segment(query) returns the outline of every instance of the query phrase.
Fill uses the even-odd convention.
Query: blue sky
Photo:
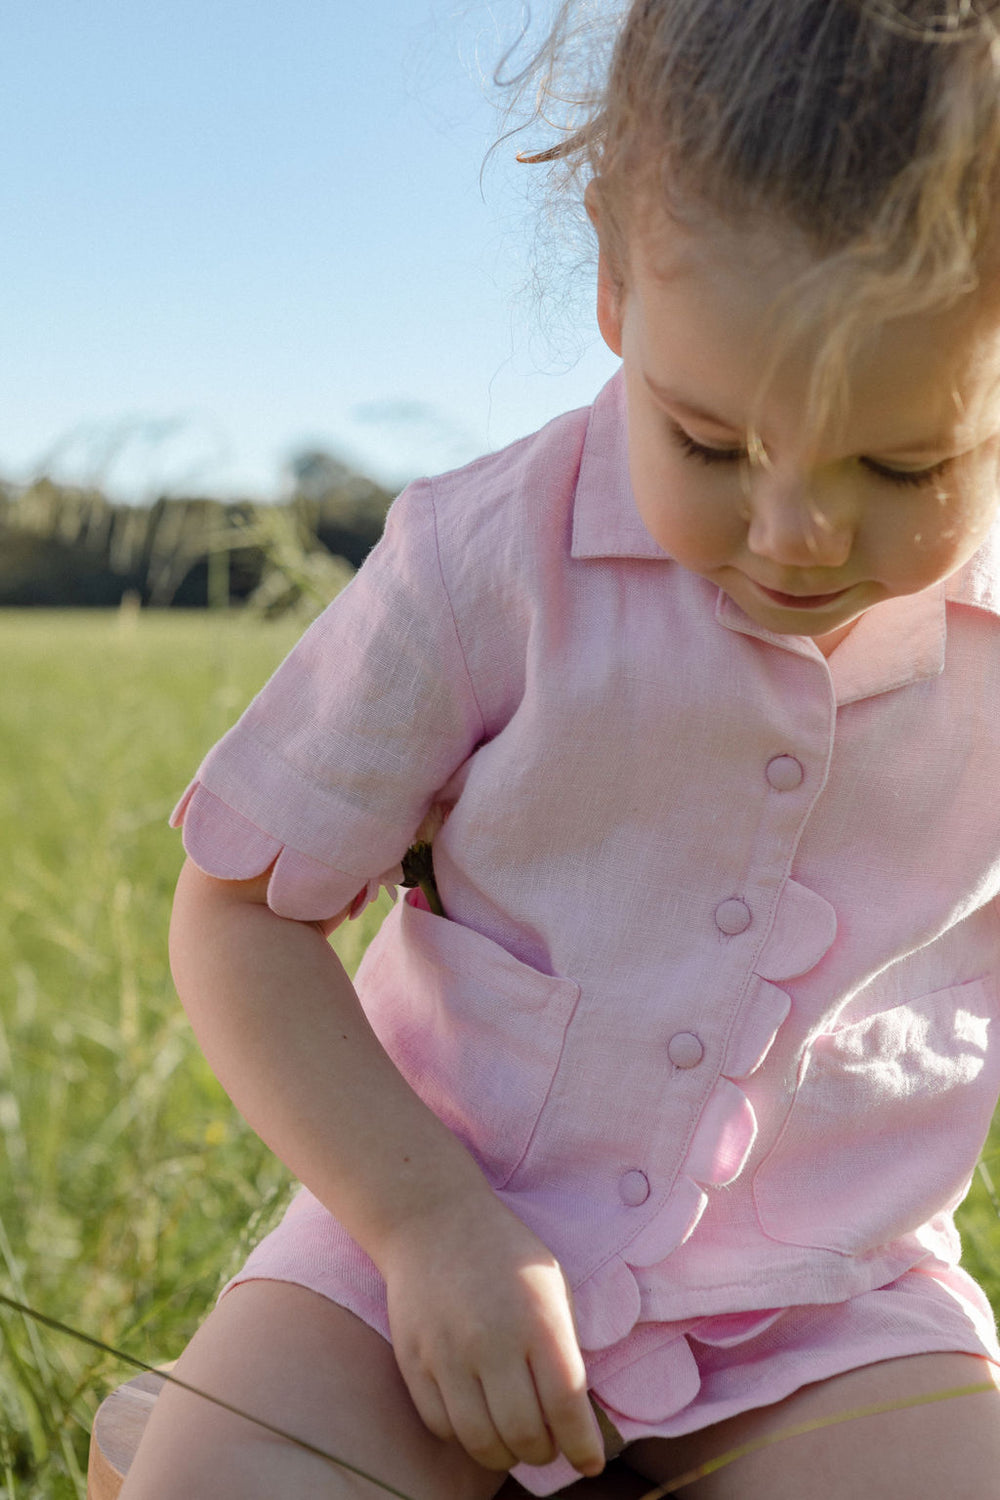
[[[117,0],[8,0],[0,17],[0,266],[0,477],[22,480],[46,465],[66,479],[104,483],[116,494],[140,500],[162,490],[277,495],[288,456],[305,445],[323,445],[388,481],[454,465],[532,430],[555,413],[590,400],[616,363],[599,342],[586,284],[549,288],[557,312],[555,337],[543,333],[529,283],[534,222],[512,146],[505,146],[480,187],[480,168],[496,124],[481,78],[516,29],[521,6],[513,0],[371,0]]]

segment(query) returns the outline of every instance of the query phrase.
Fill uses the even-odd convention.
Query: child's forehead
[[[660,350],[666,351],[668,365],[678,353],[684,364],[712,384],[748,371],[758,380],[766,367],[777,383],[803,390],[852,314],[858,293],[850,272],[828,273],[826,259],[795,230],[769,224],[723,223],[708,217],[679,220],[662,216],[635,223],[629,240],[623,295],[633,302],[646,355],[655,362]],[[1000,277],[984,277],[979,288],[950,304],[880,317],[878,301],[867,301],[852,345],[841,344],[837,350],[848,407],[880,413],[896,409],[906,429],[925,428],[930,443],[933,428],[995,431],[1000,425]],[[781,340],[785,353],[775,359]]]
[[[764,269],[798,276],[822,256],[799,229],[780,218],[763,213],[720,216],[715,210],[690,198],[675,202],[669,209],[645,192],[639,193],[630,210],[624,232],[629,266],[667,282],[696,267],[707,266],[731,269],[751,263],[755,270]]]

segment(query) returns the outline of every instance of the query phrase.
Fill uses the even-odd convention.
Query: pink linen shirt
[[[452,807],[433,851],[447,921],[400,901],[366,955],[356,983],[373,1026],[405,1077],[473,1152],[497,1191],[558,1255],[572,1284],[583,1348],[607,1350],[640,1324],[841,1301],[888,1283],[913,1266],[953,1264],[960,1253],[951,1215],[967,1188],[1000,1088],[1000,793],[1000,535],[947,583],[873,607],[827,661],[809,638],[772,635],[711,584],[670,560],[641,525],[628,481],[622,380],[616,375],[594,404],[459,472],[413,484],[393,506],[382,543],[205,762],[175,815],[195,863],[219,878],[249,878],[275,861],[268,897],[277,913],[306,920],[330,916],[398,862],[432,802]]]

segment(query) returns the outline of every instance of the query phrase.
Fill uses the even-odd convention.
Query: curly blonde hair
[[[715,216],[736,227],[766,224],[794,232],[810,253],[811,269],[784,298],[779,320],[784,340],[822,319],[826,341],[812,399],[827,408],[850,351],[874,321],[949,305],[977,287],[993,257],[997,226],[996,191],[1000,174],[1000,0],[636,0],[629,6],[565,0],[545,41],[511,83],[522,102],[533,94],[527,125],[557,131],[557,144],[521,159],[547,165],[556,197],[580,196],[587,181],[600,202],[601,246],[626,278],[629,236],[643,213],[663,211],[685,223]]]

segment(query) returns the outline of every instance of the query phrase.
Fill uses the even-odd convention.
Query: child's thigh
[[[388,1344],[354,1315],[307,1289],[281,1282],[255,1281],[238,1285],[217,1305],[178,1362],[175,1375],[346,1460],[418,1500],[490,1500],[505,1478],[478,1467],[457,1445],[442,1443],[427,1431],[413,1407]],[[159,1396],[122,1493],[124,1500],[269,1500],[279,1495],[285,1500],[372,1500],[376,1487],[175,1386],[166,1385]]]
[[[628,1462],[649,1478],[661,1484],[747,1443],[786,1431],[790,1427],[864,1408],[992,1380],[994,1390],[851,1420],[786,1439],[740,1459],[682,1490],[694,1500],[801,1500],[804,1494],[828,1500],[942,1500],[1000,1500],[1000,1392],[997,1372],[987,1360],[963,1353],[937,1353],[890,1360],[807,1386],[780,1403],[744,1414],[678,1440],[641,1442],[628,1449]]]

